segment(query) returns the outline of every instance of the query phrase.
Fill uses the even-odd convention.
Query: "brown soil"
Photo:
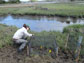
[[[73,60],[71,55],[70,54],[66,55],[66,53],[62,53],[60,52],[58,57],[55,59],[52,58],[52,57],[44,55],[38,56],[40,55],[35,55],[31,57],[31,58],[26,55],[26,49],[22,52],[21,53],[17,53],[17,49],[11,46],[6,46],[0,49],[0,63],[74,63],[74,60]],[[80,62],[78,63],[82,63],[84,62]]]

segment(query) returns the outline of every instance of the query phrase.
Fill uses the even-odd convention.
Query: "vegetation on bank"
[[[74,52],[75,51],[77,47],[78,39],[79,36],[83,36],[83,39],[81,47],[81,56],[84,55],[84,33],[83,35],[84,31],[84,28],[83,30],[84,26],[84,25],[74,25],[66,27],[65,27],[63,31],[63,33],[54,31],[47,32],[45,31],[37,33],[39,32],[31,32],[30,30],[30,32],[35,34],[35,38],[32,39],[31,44],[32,42],[32,47],[40,47],[41,46],[47,48],[52,48],[53,50],[54,47],[55,42],[59,47],[60,48],[64,50],[65,48],[66,42],[67,44],[67,49],[73,51]],[[0,48],[1,48],[6,45],[9,45],[13,43],[12,41],[12,37],[15,32],[17,29],[17,28],[13,26],[9,26],[1,24],[0,25]],[[69,35],[68,41],[67,42],[68,33]]]
[[[83,36],[83,40],[82,41],[80,54],[81,56],[84,55],[84,25],[79,25],[81,24],[77,25],[72,25],[64,28],[63,33],[69,34],[68,45],[67,43],[68,47],[67,48],[72,51],[75,51],[77,48],[77,46],[79,43],[78,44],[79,36]]]
[[[17,29],[17,28],[13,26],[9,26],[1,24],[0,25],[0,48],[4,47],[3,46],[12,44],[12,37],[15,32]]]
[[[53,16],[64,16],[68,17],[66,16],[71,17],[84,17],[84,10],[83,12],[84,8],[84,4],[68,3],[64,4],[45,4],[37,5],[33,5],[26,7],[17,7],[11,8],[13,7],[9,8],[8,7],[6,8],[0,8],[0,15],[8,14],[19,15],[40,15]]]

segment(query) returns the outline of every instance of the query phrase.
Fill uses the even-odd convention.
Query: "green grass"
[[[30,7],[26,7],[12,8],[0,8],[0,14],[10,14],[8,13],[13,14],[18,14],[23,15],[27,14],[32,15],[41,15],[54,16],[65,16],[78,17],[84,17],[84,4],[78,4],[72,3],[69,3],[65,4],[49,4],[39,5],[35,5]],[[6,11],[5,12],[5,10],[6,10]]]
[[[47,31],[39,32],[32,32],[34,31],[30,32],[32,31],[29,32],[35,34],[35,38],[31,40],[32,46],[33,47],[39,47],[39,49],[41,45],[42,46],[46,48],[54,48],[54,44],[56,44],[53,42],[56,42],[60,49],[63,50],[64,50],[66,42],[67,42],[67,36],[69,33],[69,40],[67,44],[68,45],[67,48],[69,50],[75,52],[77,46],[78,38],[81,34],[83,37],[83,39],[81,47],[81,54],[79,55],[84,55],[84,33],[83,35],[84,31],[84,25],[70,25],[72,26],[65,27],[63,31],[63,33],[54,31],[46,32]],[[0,24],[0,48],[4,47],[3,46],[10,45],[14,42],[12,42],[12,37],[15,32],[18,28],[17,28],[13,26],[9,26]]]
[[[4,25],[0,24],[0,48],[4,47],[3,46],[12,44],[12,37],[17,28],[12,26],[9,27],[9,26]]]

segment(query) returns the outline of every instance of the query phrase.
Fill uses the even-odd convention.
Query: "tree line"
[[[8,0],[8,2],[7,2],[4,0],[0,0],[0,4],[3,3],[20,3],[20,0]],[[58,2],[63,1],[61,2],[65,1],[63,2],[70,1],[68,2],[72,1],[70,2],[75,1],[84,1],[84,0],[42,0],[44,1],[48,1],[46,2],[51,1],[51,2],[54,1],[60,1]],[[30,2],[39,1],[37,0],[30,0]]]
[[[0,0],[0,4],[5,3],[20,3],[20,0],[10,0],[7,2],[4,0]]]
[[[20,0],[8,0],[7,2],[4,0],[0,0],[0,4],[3,3],[20,3]],[[30,0],[30,2],[34,2],[39,0]]]

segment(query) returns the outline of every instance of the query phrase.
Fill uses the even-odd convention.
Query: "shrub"
[[[65,33],[69,34],[69,38],[68,45],[69,50],[73,51],[74,53],[77,48],[77,45],[79,37],[79,36],[83,36],[83,40],[81,46],[81,55],[84,55],[84,25],[76,24],[78,25],[72,25],[64,28],[63,33]]]

